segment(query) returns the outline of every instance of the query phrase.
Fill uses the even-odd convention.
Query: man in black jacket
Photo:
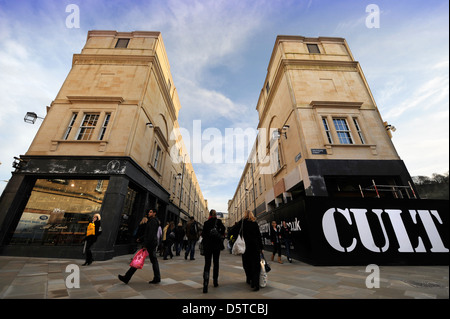
[[[158,218],[156,216],[156,210],[150,210],[148,215],[150,220],[148,221],[144,236],[144,242],[143,246],[146,248],[149,253],[149,257],[152,264],[154,275],[154,279],[148,283],[160,283],[161,279],[158,261],[156,255],[156,249],[158,245],[157,232],[158,232],[159,222]]]
[[[143,248],[147,249],[151,263],[153,268],[154,276],[153,280],[148,282],[152,284],[159,283],[161,280],[159,266],[156,255],[156,250],[158,243],[157,234],[159,225],[159,221],[156,215],[156,210],[150,210],[148,214],[149,219],[146,226],[143,241]],[[125,275],[126,276],[118,275],[119,280],[127,284],[136,271],[137,269],[131,266]]]

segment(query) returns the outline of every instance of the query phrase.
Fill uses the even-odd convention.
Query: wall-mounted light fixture
[[[391,130],[393,132],[397,131],[396,130],[395,126],[388,124],[386,124],[385,127],[387,131]]]
[[[147,127],[152,128],[154,127],[152,123],[153,122],[147,122],[146,125]]]
[[[278,140],[281,136],[280,130],[279,129],[275,129],[277,130],[274,130],[272,134],[272,138],[275,140]]]
[[[16,169],[21,169],[27,162],[20,158],[16,157],[14,157],[14,160],[12,164],[12,167]]]
[[[34,124],[37,118],[44,120],[43,119],[43,118],[38,116],[36,113],[32,112],[27,112],[24,118],[24,122],[31,124]]]
[[[288,130],[290,126],[285,124],[286,125],[283,125],[282,129],[282,133],[280,134],[284,134],[286,140],[287,138],[287,130]]]

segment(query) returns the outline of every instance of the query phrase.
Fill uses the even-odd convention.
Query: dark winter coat
[[[149,219],[146,226],[144,236],[144,242],[143,246],[148,250],[150,251],[155,249],[158,245],[157,233],[158,233],[159,222],[158,218],[154,217]]]
[[[220,219],[214,218],[210,218],[209,220],[204,223],[204,226],[202,232],[202,236],[203,240],[202,240],[205,251],[209,251],[220,250],[224,248],[223,243],[224,236],[225,232],[225,227]],[[215,224],[218,231],[221,236],[222,237],[218,240],[215,238],[211,237],[210,232],[215,226]]]
[[[257,223],[247,219],[241,219],[233,228],[231,231],[234,238],[237,238],[240,231],[242,222],[243,222],[243,235],[246,246],[246,251],[259,251],[263,250],[262,237]]]

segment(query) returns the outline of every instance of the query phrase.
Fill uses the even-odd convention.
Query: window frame
[[[98,138],[98,140],[104,140],[104,138],[106,134],[107,127],[111,119],[111,114],[110,112],[106,112],[104,117],[102,126],[101,126]]]
[[[316,43],[309,43],[305,44],[307,45],[308,52],[311,54],[321,54],[321,52],[318,44]],[[317,51],[318,52],[313,52],[313,51]],[[314,48],[314,50],[311,49]]]
[[[73,128],[77,118],[78,114],[78,112],[73,112],[72,115],[71,119],[63,137],[63,140],[67,140]]]
[[[100,117],[100,113],[96,112],[91,112],[93,113],[84,113],[83,118],[81,122],[75,138],[78,141],[87,141],[92,140],[92,136],[93,136],[98,123],[98,121]],[[89,124],[91,121],[95,121],[93,125],[89,125],[85,125],[85,123]],[[90,131],[87,134],[86,131]],[[84,138],[86,136],[89,138]],[[89,119],[87,120],[88,115]],[[94,117],[94,119],[91,118]]]
[[[331,131],[329,126],[327,118],[323,116],[322,119],[322,123],[324,127],[327,139],[329,143],[330,144],[334,144]]]
[[[116,44],[115,43],[115,48],[128,48],[129,42],[130,42],[130,38],[118,38]],[[122,44],[123,43],[125,44]]]
[[[355,144],[351,132],[350,128],[347,122],[347,119],[343,117],[335,117],[337,118],[333,118],[333,124],[340,144],[346,145],[350,145]]]
[[[365,138],[360,126],[359,123],[358,119],[355,117],[352,118],[354,124],[359,137],[362,144],[366,144]]]

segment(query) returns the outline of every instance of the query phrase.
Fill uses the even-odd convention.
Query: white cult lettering
[[[380,215],[384,212],[388,216],[397,241],[399,245],[398,252],[405,253],[416,253],[427,252],[421,236],[417,236],[417,247],[413,247],[409,235],[402,218],[403,211],[398,209],[374,209],[370,210],[358,208],[343,209],[337,208],[330,208],[324,214],[322,218],[322,228],[327,242],[336,250],[342,252],[352,252],[359,242],[354,236],[352,242],[349,246],[343,247],[339,239],[339,233],[335,218],[335,213],[339,213],[344,217],[348,224],[353,226],[351,215],[353,215],[355,222],[355,226],[362,244],[367,249],[373,252],[380,253],[385,252],[389,249],[390,243],[384,222]],[[437,210],[409,210],[409,214],[414,224],[419,225],[419,221],[416,217],[418,213],[422,225],[425,230],[431,245],[430,251],[434,253],[450,252],[445,246],[432,217],[432,215],[439,224],[443,224],[442,220]],[[376,245],[368,219],[367,214],[373,212],[377,217],[384,239],[384,246],[380,247]]]

